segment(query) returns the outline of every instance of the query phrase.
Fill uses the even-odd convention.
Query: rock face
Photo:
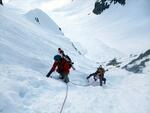
[[[0,0],[0,4],[3,5],[2,0]]]
[[[106,64],[106,66],[112,66],[110,65],[114,66],[117,66],[118,67],[120,63],[121,65],[121,62],[118,62],[116,58],[113,59],[109,61],[110,62]]]
[[[98,0],[95,2],[95,6],[93,10],[93,13],[97,15],[101,14],[104,10],[108,9],[112,3],[114,4],[118,3],[122,5],[125,5],[126,1],[127,0],[110,0],[112,1],[108,0]]]
[[[122,68],[127,70],[131,72],[138,73],[142,73],[143,69],[146,65],[146,63],[150,61],[150,49],[148,50],[144,53],[140,54],[136,59],[134,59],[126,65],[123,67]]]

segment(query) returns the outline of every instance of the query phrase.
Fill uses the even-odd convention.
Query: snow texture
[[[65,95],[65,91],[66,85],[65,83],[55,79],[47,78],[45,76],[53,63],[53,57],[57,52],[57,48],[60,47],[69,55],[74,62],[74,65],[76,69],[75,71],[71,70],[69,77],[71,82],[79,84],[88,84],[86,78],[89,74],[94,72],[99,64],[96,63],[88,59],[84,56],[79,54],[73,46],[71,41],[66,37],[57,29],[58,27],[44,12],[38,9],[32,10],[25,14],[21,14],[21,10],[9,6],[1,7],[0,5],[0,113],[58,113],[62,105]],[[63,113],[149,113],[150,97],[150,75],[149,77],[150,69],[150,65],[148,61],[145,69],[143,74],[134,74],[121,69],[111,68],[108,72],[104,73],[107,80],[107,84],[100,87],[98,81],[87,87],[77,86],[69,83],[69,92],[67,100],[64,107]],[[35,21],[33,17],[38,16],[40,24]],[[58,77],[58,75],[55,71],[52,75],[54,77]],[[92,77],[89,81],[89,84],[93,82]],[[83,46],[77,45],[78,49]],[[81,48],[82,51],[85,51],[85,48]],[[95,48],[95,51],[100,51]],[[105,47],[106,50],[110,48]]]

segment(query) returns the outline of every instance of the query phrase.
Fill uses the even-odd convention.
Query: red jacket
[[[61,62],[55,61],[51,69],[51,73],[52,72],[56,70],[58,73],[69,74],[69,71],[70,67],[67,61],[63,58],[62,57]]]

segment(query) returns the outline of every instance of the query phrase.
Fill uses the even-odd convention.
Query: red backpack
[[[59,73],[63,73],[68,74],[69,72],[70,66],[68,62],[65,58],[61,58],[60,62],[58,64],[57,72]]]

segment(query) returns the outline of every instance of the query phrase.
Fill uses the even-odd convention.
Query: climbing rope
[[[80,86],[84,86],[84,87],[92,85],[94,82],[93,82],[89,84],[83,84],[85,85],[81,84],[78,84],[70,81],[70,83],[72,83],[74,85]]]
[[[68,96],[68,84],[66,84],[67,88],[66,86],[66,93],[65,98],[61,107],[60,113],[62,113],[64,106]]]
[[[64,106],[66,102],[68,96],[68,92],[69,88],[68,84],[66,84],[66,93],[63,103],[61,107],[61,109],[59,113],[63,113],[62,112],[64,108]],[[94,82],[91,82],[93,83],[82,85],[84,84],[78,84],[70,81],[70,83],[72,83],[74,85],[80,86],[84,86],[84,87],[92,85]]]
[[[61,107],[60,113],[62,113],[62,112],[64,108],[64,106],[66,102],[68,95],[68,91],[69,87],[67,83],[66,85],[67,86],[66,89],[66,93],[63,103]],[[78,86],[89,86],[93,84],[95,82],[93,82],[90,84],[85,84],[85,85],[74,83],[70,81],[70,83],[71,83]]]

